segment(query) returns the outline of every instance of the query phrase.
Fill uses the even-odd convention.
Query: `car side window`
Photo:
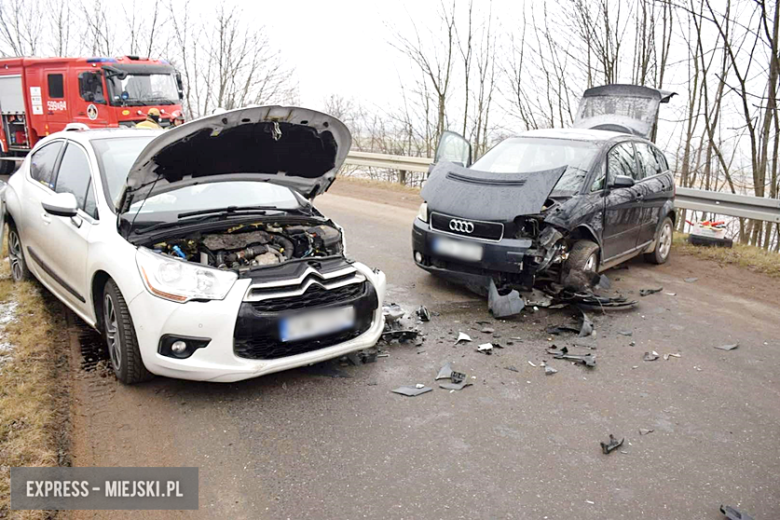
[[[653,147],[651,148],[654,155],[661,171],[667,171],[669,168],[667,161],[663,153],[659,150]]]
[[[84,210],[88,192],[91,188],[91,174],[88,159],[85,152],[77,145],[73,144],[69,144],[65,151],[58,170],[55,189],[56,193],[72,193],[77,199],[79,208]]]
[[[610,181],[617,175],[628,176],[635,179],[642,178],[638,176],[633,146],[629,143],[624,143],[615,146],[610,151],[608,157],[608,169],[607,174]]]
[[[30,174],[33,179],[52,190],[54,186],[54,172],[55,164],[63,144],[63,141],[55,141],[42,147],[31,155],[30,164]]]
[[[644,171],[644,177],[649,177],[662,172],[652,148],[647,143],[635,143],[635,145],[639,159],[640,164]]]
[[[100,104],[104,104],[106,103],[103,91],[102,76],[97,72],[81,72],[78,77],[80,96],[84,101]]]
[[[97,220],[99,217],[95,195],[94,187],[91,180],[89,186],[88,184],[84,207],[83,209],[85,213],[89,215],[93,218]]]

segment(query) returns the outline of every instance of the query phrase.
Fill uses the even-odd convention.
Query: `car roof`
[[[46,142],[60,138],[64,138],[84,144],[88,144],[91,141],[100,139],[115,138],[140,137],[146,136],[149,137],[155,137],[161,134],[164,130],[130,128],[103,128],[99,129],[77,130],[62,131],[49,135],[45,140]]]
[[[635,138],[637,137],[629,134],[604,130],[586,129],[560,128],[555,128],[551,129],[540,129],[525,131],[518,136],[523,137],[546,138],[564,139],[582,141],[615,141],[628,138]]]

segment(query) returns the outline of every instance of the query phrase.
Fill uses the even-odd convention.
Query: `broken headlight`
[[[420,206],[418,211],[417,218],[421,220],[423,222],[428,222],[428,211],[427,202],[423,202]]]
[[[161,298],[176,302],[183,303],[190,300],[220,300],[225,298],[237,279],[236,272],[214,269],[197,264],[193,264],[156,253],[144,248],[139,248],[136,256],[136,260],[143,282],[150,293]]]

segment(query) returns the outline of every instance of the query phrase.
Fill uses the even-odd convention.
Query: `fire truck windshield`
[[[117,76],[111,76],[109,80],[109,87],[111,91],[111,104],[117,106],[169,105],[177,104],[179,100],[177,84],[174,74],[167,73],[139,74],[130,73],[121,78]]]

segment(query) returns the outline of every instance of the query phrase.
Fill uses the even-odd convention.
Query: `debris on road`
[[[453,371],[450,378],[451,382],[457,384],[462,382],[467,379],[467,375],[464,373]]]
[[[602,310],[609,309],[627,308],[637,304],[637,300],[629,300],[624,297],[610,297],[600,296],[593,294],[575,293],[562,295],[558,297],[558,301],[574,304],[583,307]]]
[[[644,297],[653,294],[661,292],[663,289],[663,287],[657,287],[659,288],[640,289],[639,293],[641,297]]]
[[[671,357],[677,358],[681,358],[682,357],[681,354],[677,353],[668,353],[664,355],[664,360],[668,361]]]
[[[650,429],[640,428],[639,430],[639,434],[643,436],[651,433],[654,432],[654,429]]]
[[[488,295],[488,308],[494,317],[499,318],[509,317],[521,313],[525,306],[525,302],[516,289],[511,291],[505,295],[500,295],[494,282],[491,279]]]
[[[503,367],[507,370],[514,372],[519,373],[519,370],[514,366],[506,366],[508,367]]]
[[[403,309],[397,304],[391,303],[392,304],[383,307],[383,314],[387,322],[394,322],[402,318],[405,313]]]
[[[553,303],[553,299],[548,295],[539,289],[533,288],[528,295],[525,296],[525,300],[526,306],[532,307],[547,308],[551,307]]]
[[[720,510],[727,518],[729,520],[754,520],[752,516],[742,513],[738,510],[729,506],[721,505]]]
[[[631,341],[629,344],[630,347],[632,347],[636,346],[636,342],[635,341]]]
[[[462,332],[459,332],[458,338],[456,339],[455,344],[456,345],[457,345],[462,342],[471,342],[472,340],[470,336],[469,335]]]
[[[548,334],[559,335],[564,332],[579,333],[580,329],[571,326],[565,325],[561,325],[557,326],[550,326],[545,329]]]
[[[629,337],[633,335],[633,332],[629,330],[622,330],[617,332],[619,333],[617,334],[624,336]]]
[[[493,350],[493,345],[490,343],[486,343],[478,346],[477,351],[489,355],[491,355]]]
[[[609,442],[605,443],[604,441],[600,443],[603,453],[607,455],[609,454],[623,445],[625,438],[618,440],[611,434],[609,436]]]
[[[533,367],[537,367],[537,365],[533,363],[533,362],[529,360],[528,363],[530,365]]]
[[[486,334],[493,334],[495,331],[495,329],[490,327],[485,327],[481,329],[480,332]]]
[[[558,372],[558,370],[548,365],[545,365],[544,370],[545,371],[545,375],[552,375]]]
[[[582,321],[581,326],[579,332],[579,337],[585,337],[593,335],[593,323],[585,312],[584,310],[580,309],[582,316]]]
[[[611,287],[611,282],[609,278],[605,275],[600,275],[598,282],[596,286],[597,288],[601,288],[605,290],[609,290]]]
[[[391,392],[405,396],[412,397],[420,395],[429,392],[433,390],[433,388],[422,385],[422,388],[413,387],[409,386],[403,386],[392,390]]]
[[[459,391],[468,386],[471,386],[473,383],[467,381],[463,381],[459,383],[439,383],[439,387],[446,390],[455,391]]]
[[[422,305],[417,309],[416,313],[419,319],[424,322],[429,322],[431,318],[431,315],[427,308],[423,305]]]
[[[449,379],[453,373],[451,365],[451,362],[447,362],[444,366],[441,367],[435,379],[436,380],[445,379]]]
[[[665,292],[667,293],[663,293],[669,296],[675,296],[678,294],[675,292]]]
[[[730,344],[717,346],[713,347],[720,350],[728,351],[736,350],[739,346],[738,342],[734,344]]]
[[[402,343],[413,341],[417,342],[419,339],[421,345],[422,339],[420,336],[420,331],[413,329],[388,329],[386,325],[386,330],[382,334],[382,340],[388,343],[395,341]]]
[[[645,352],[643,358],[644,361],[654,361],[658,359],[659,355],[656,351],[652,351],[652,353],[648,352]]]
[[[698,281],[698,277],[688,277],[690,278],[686,278],[683,280],[687,283],[696,283],[694,282]]]
[[[569,360],[581,363],[590,368],[595,367],[596,362],[596,358],[593,354],[579,355],[568,354],[568,348],[565,346],[559,349],[553,348],[546,351],[556,359],[562,359]]]

